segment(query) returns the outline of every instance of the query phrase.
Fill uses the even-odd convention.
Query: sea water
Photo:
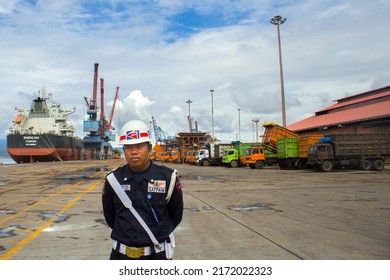
[[[0,164],[16,164],[16,163],[12,158],[8,157],[0,157]]]

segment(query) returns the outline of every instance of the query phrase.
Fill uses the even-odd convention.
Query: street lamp
[[[256,132],[256,145],[258,142],[258,123],[260,119],[259,118],[255,118],[251,121],[255,122]]]
[[[211,105],[212,121],[212,141],[214,141],[214,118],[213,103],[213,96],[214,90],[212,89],[210,90],[211,96]]]
[[[283,75],[282,60],[281,49],[280,34],[280,30],[279,26],[285,22],[287,18],[283,18],[279,15],[273,17],[270,21],[270,23],[277,26],[278,42],[279,54],[280,74],[281,97],[282,105],[282,115],[283,127],[286,127],[286,120],[285,103],[284,88]]]
[[[254,121],[253,118],[251,123],[252,125],[252,142],[255,142],[255,132]]]
[[[186,102],[188,105],[188,113],[189,111],[188,115],[189,129],[190,133],[192,133],[192,123],[190,113],[190,105],[192,102],[189,98]]]
[[[236,109],[238,110],[238,141],[242,140],[241,139],[240,134],[240,109]]]

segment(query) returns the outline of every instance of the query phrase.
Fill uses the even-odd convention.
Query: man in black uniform
[[[167,167],[154,164],[149,158],[152,147],[148,126],[140,121],[134,120],[126,123],[120,131],[120,142],[123,146],[127,164],[107,175],[103,190],[102,200],[104,215],[107,223],[112,230],[111,237],[114,241],[110,259],[171,259],[173,254],[174,240],[173,231],[181,221],[183,213],[183,200],[180,182],[175,171]],[[122,200],[126,200],[128,196],[131,204],[136,213],[132,212],[127,208]],[[125,194],[122,199],[117,187],[123,190]],[[142,226],[143,221],[146,226]]]

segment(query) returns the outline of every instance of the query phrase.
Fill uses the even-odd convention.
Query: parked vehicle
[[[248,165],[252,169],[261,169],[266,165],[273,165],[278,163],[277,155],[274,153],[265,149],[265,146],[252,146],[254,147],[249,147],[244,154],[240,156],[240,164],[243,166]]]
[[[312,165],[315,170],[330,171],[334,168],[352,169],[373,170],[379,171],[384,169],[385,156],[390,156],[390,134],[340,134],[338,135],[326,135],[326,137],[320,139],[318,143],[311,146],[308,157],[308,164]]]
[[[159,161],[164,162],[168,162],[170,157],[170,153],[168,152],[161,152],[159,155]]]
[[[161,154],[167,152],[161,145],[157,144],[156,143],[152,150],[151,159],[156,161],[160,161],[160,158]]]
[[[232,142],[233,147],[226,149],[223,154],[222,159],[222,164],[232,167],[237,167],[242,166],[241,162],[240,161],[240,156],[245,154],[248,148],[252,147],[253,146],[257,144],[255,143],[244,143],[237,141],[236,142]]]
[[[307,162],[309,151],[311,145],[316,143],[325,136],[321,134],[314,134],[312,135],[305,135],[297,137],[293,137],[281,138],[277,140],[277,156],[279,165],[281,169],[303,169],[308,167]]]
[[[225,150],[232,147],[232,145],[230,144],[218,144],[210,143],[212,144],[207,144],[206,143],[205,148],[199,149],[196,153],[196,164],[202,166],[216,165],[220,165],[222,162],[222,155],[224,151]]]
[[[297,138],[300,136],[299,135],[288,129],[278,125],[273,122],[269,122],[271,123],[264,123],[263,126],[265,130],[262,137],[262,144],[267,146],[267,149],[274,152],[276,155],[277,153],[277,143],[278,139],[283,138]]]
[[[182,163],[181,150],[179,149],[172,149],[169,154],[169,156],[168,161],[174,163]]]
[[[283,127],[278,125],[273,122],[268,123],[264,123],[263,126],[265,129],[264,133],[262,137],[262,143],[248,147],[246,152],[240,156],[239,164],[244,166],[248,164],[250,168],[262,169],[265,165],[277,164],[279,161],[277,157],[278,145],[278,139],[290,137],[298,137],[297,134]],[[232,160],[229,165],[236,165],[236,161]]]
[[[196,151],[194,150],[189,150],[188,152],[187,150],[185,157],[184,162],[190,164],[195,164],[196,160]]]

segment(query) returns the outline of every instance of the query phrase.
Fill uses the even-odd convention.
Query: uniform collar
[[[156,169],[155,168],[155,164],[151,161],[149,166],[146,170],[138,172],[132,171],[127,164],[126,167],[127,179],[131,179],[135,177],[142,176],[149,181],[152,179],[153,179],[150,175],[154,173],[149,171]]]

